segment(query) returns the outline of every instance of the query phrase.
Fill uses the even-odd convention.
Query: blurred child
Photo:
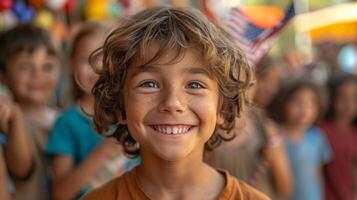
[[[284,82],[280,91],[272,103],[270,113],[273,118],[281,125],[281,131],[286,134],[285,142],[294,180],[294,190],[292,196],[287,199],[296,200],[308,199],[319,200],[323,200],[322,175],[322,166],[330,160],[331,153],[326,140],[322,132],[314,125],[319,117],[323,107],[323,97],[317,85],[311,81],[301,78],[288,82]]]
[[[265,110],[275,96],[279,89],[280,83],[282,76],[281,70],[278,65],[280,64],[275,60],[269,57],[266,57],[256,68],[256,78],[257,78],[254,95],[254,102],[258,108],[262,109],[262,114],[265,114]]]
[[[59,77],[60,71],[57,53],[50,37],[49,33],[42,29],[29,25],[21,25],[3,33],[0,39],[0,67],[3,74],[4,83],[8,87],[25,118],[26,130],[31,138],[31,148],[34,153],[35,167],[32,175],[25,180],[13,179],[16,187],[15,199],[34,199],[39,200],[44,199],[48,199],[48,186],[46,182],[46,171],[45,158],[43,155],[43,150],[47,143],[47,135],[57,114],[56,110],[46,105],[53,95]]]
[[[94,99],[91,90],[98,77],[89,64],[88,60],[90,53],[101,46],[104,40],[105,36],[106,27],[100,24],[91,23],[93,24],[84,24],[73,40],[72,51],[70,57],[70,62],[74,87],[74,95],[76,102],[58,118],[50,135],[46,153],[51,156],[53,172],[53,199],[72,199],[77,198],[89,190],[88,185],[91,181],[100,171],[108,160],[114,155],[117,157],[124,157],[120,147],[113,139],[104,139],[104,137],[96,133],[91,118],[84,113],[93,114]],[[115,176],[120,175],[119,172],[110,175],[108,170],[105,179],[96,181],[107,181]],[[121,165],[128,165],[127,160],[123,159]],[[136,162],[131,162],[132,166]]]
[[[326,134],[333,153],[333,157],[330,163],[329,163],[324,167],[326,196],[326,200],[353,200],[354,196],[357,192],[354,187],[357,183],[354,183],[354,165],[357,160],[357,81],[357,77],[351,74],[340,74],[332,77],[328,84],[330,103],[325,122],[320,125]]]
[[[264,80],[265,84],[261,83],[258,75],[257,84],[252,88],[251,95],[256,97],[259,96],[261,108],[249,110],[243,120],[236,119],[236,126],[233,131],[238,134],[231,142],[223,144],[211,153],[206,154],[206,161],[214,167],[227,170],[234,176],[247,182],[267,195],[274,200],[284,199],[291,195],[292,187],[292,180],[289,163],[286,153],[285,147],[279,130],[275,124],[265,116],[264,108],[275,94],[272,90],[274,86],[266,86],[268,79]],[[268,89],[267,94],[272,97],[261,97],[264,95],[254,95],[258,92],[266,93],[264,88]],[[279,82],[275,80],[270,80],[273,82]],[[259,86],[263,88],[258,89]],[[233,153],[226,153],[228,152],[235,152]]]
[[[128,154],[134,156],[140,154],[142,161],[139,166],[88,194],[83,199],[189,199],[217,199],[221,200],[246,199],[268,199],[266,196],[221,170],[216,170],[203,162],[203,155],[205,147],[212,149],[222,141],[231,139],[215,131],[216,127],[229,132],[234,127],[235,119],[240,115],[245,104],[245,95],[247,88],[251,85],[252,75],[250,67],[245,63],[242,53],[230,38],[198,12],[184,9],[165,7],[155,7],[141,12],[127,19],[122,19],[121,23],[107,38],[102,49],[91,58],[91,62],[103,54],[103,67],[99,72],[100,76],[93,90],[95,98],[95,110],[94,121],[98,130],[103,133],[111,124],[119,123],[114,135]]]

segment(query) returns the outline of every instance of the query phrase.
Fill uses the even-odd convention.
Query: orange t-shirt
[[[136,172],[137,167],[133,169],[120,177],[115,179],[96,189],[95,189],[80,199],[83,200],[98,200],[102,199],[109,200],[151,200],[142,190],[137,183]],[[217,170],[225,176],[226,184],[223,190],[218,197],[217,200],[270,200],[267,196],[248,185],[243,182],[238,180],[232,176],[226,171]]]

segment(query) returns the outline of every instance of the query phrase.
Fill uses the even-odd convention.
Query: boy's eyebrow
[[[189,73],[192,74],[199,74],[204,75],[210,78],[212,78],[212,76],[209,72],[209,71],[203,68],[197,67],[192,67],[194,68],[189,68],[186,70],[184,71]]]
[[[212,75],[206,69],[198,67],[189,67],[191,68],[187,68],[182,71],[183,73],[196,74],[200,74],[206,76],[210,78],[212,78]],[[160,70],[156,67],[145,65],[141,65],[143,66],[138,66],[132,76],[136,76],[138,74],[143,72],[156,73]]]
[[[158,69],[152,66],[144,65],[140,65],[142,66],[137,66],[135,71],[132,76],[135,76],[140,73],[145,72],[149,72],[154,73],[158,72]]]

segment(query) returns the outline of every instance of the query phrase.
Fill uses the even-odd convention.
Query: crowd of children
[[[50,35],[47,31],[29,24],[21,25],[1,33],[0,42],[0,199],[36,200],[47,199],[78,199],[89,192],[83,199],[221,199],[334,200],[352,200],[357,198],[357,76],[336,71],[324,85],[300,74],[285,76],[279,61],[266,57],[254,71],[246,62],[243,53],[229,36],[197,11],[166,7],[157,7],[140,12],[132,16],[120,19],[114,27],[98,23],[83,23],[72,40],[69,51],[64,54],[53,43]],[[63,93],[70,106],[59,107],[54,96],[59,85],[69,85],[70,94]],[[63,79],[66,73],[71,84],[59,84]]]
[[[127,159],[122,152],[120,146],[112,139],[106,139],[95,132],[91,116],[94,105],[94,100],[90,92],[97,78],[88,61],[89,54],[100,46],[105,37],[106,29],[104,25],[94,24],[84,24],[73,41],[69,60],[73,83],[73,105],[59,115],[59,108],[55,107],[52,101],[60,75],[60,56],[53,44],[48,32],[32,25],[20,25],[2,34],[0,38],[1,44],[1,79],[2,89],[0,107],[1,135],[1,155],[2,187],[2,199],[49,199],[73,199],[77,198],[90,188],[97,186],[130,169],[140,162],[138,158],[134,160]]]

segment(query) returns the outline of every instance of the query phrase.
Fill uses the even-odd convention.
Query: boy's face
[[[159,157],[164,160],[173,161],[181,159],[189,155],[202,155],[205,143],[213,133],[217,122],[218,92],[218,86],[216,81],[209,76],[208,69],[201,59],[200,55],[192,49],[188,49],[185,53],[183,59],[173,64],[166,64],[173,54],[167,53],[168,57],[162,58],[157,62],[149,66],[133,67],[129,68],[125,82],[124,89],[124,97],[126,116],[125,120],[119,119],[119,123],[126,123],[131,134],[136,141],[140,143],[141,155],[150,154]]]
[[[55,57],[49,55],[44,47],[38,49],[31,53],[24,51],[19,53],[12,57],[8,62],[6,66],[6,70],[4,75],[5,83],[9,88],[18,102],[24,104],[40,104],[45,103],[48,99],[53,93],[59,77],[59,69],[58,62]]]

